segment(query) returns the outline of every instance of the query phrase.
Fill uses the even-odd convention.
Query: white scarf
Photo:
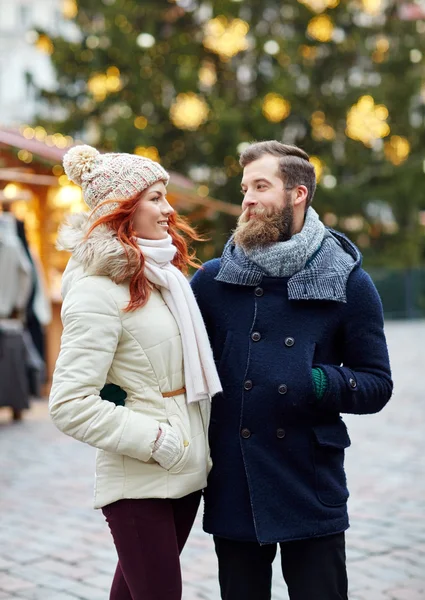
[[[215,365],[208,337],[202,316],[188,281],[181,271],[171,264],[178,249],[172,244],[172,238],[168,235],[166,239],[158,240],[136,239],[145,259],[145,274],[150,282],[160,287],[164,300],[177,322],[181,335],[183,350],[185,385],[187,393],[187,399],[189,403],[207,399],[222,391],[220,382]]]

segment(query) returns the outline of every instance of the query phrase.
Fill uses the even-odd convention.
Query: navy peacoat
[[[351,443],[340,413],[372,414],[383,408],[392,394],[392,381],[384,332],[381,302],[371,279],[360,266],[360,254],[350,242],[334,231],[335,237],[353,259],[341,298],[331,294],[319,299],[305,286],[296,300],[288,291],[291,287],[291,279],[265,277],[255,286],[228,283],[216,278],[223,266],[219,259],[208,261],[192,280],[192,285],[207,327],[224,392],[213,399],[210,429],[210,441],[213,466],[205,493],[204,530],[218,536],[241,541],[257,541],[263,544],[308,538],[342,532],[348,527],[347,504],[348,493],[344,468],[344,451]],[[312,376],[312,367],[321,367],[325,373],[329,385],[321,401],[315,395]]]

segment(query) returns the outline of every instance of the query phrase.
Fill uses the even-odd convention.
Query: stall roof
[[[174,194],[183,202],[208,208],[211,210],[220,212],[235,216],[239,216],[240,212],[240,207],[234,204],[218,200],[208,197],[203,197],[199,196],[192,181],[179,173],[170,171],[170,191]],[[63,149],[55,146],[49,146],[45,142],[34,139],[29,139],[22,134],[20,130],[3,128],[0,127],[0,152],[2,147],[26,150],[32,154],[43,159],[56,164],[61,163],[63,158],[69,147]],[[56,178],[52,176],[20,172],[18,169],[8,168],[6,169],[0,169],[0,180],[7,181],[15,180],[24,183],[31,183],[35,185],[55,185]]]

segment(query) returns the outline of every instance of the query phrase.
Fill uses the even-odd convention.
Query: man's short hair
[[[307,153],[297,146],[286,145],[277,141],[273,140],[252,143],[241,153],[239,162],[242,168],[263,156],[268,154],[279,158],[279,173],[285,185],[290,188],[300,185],[306,186],[308,193],[306,203],[306,209],[311,205],[316,187],[316,179],[314,167],[310,161]]]

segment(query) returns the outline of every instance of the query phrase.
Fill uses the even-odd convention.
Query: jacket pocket
[[[181,472],[186,465],[190,457],[192,444],[192,437],[190,429],[190,422],[188,417],[185,397],[183,396],[180,398],[172,397],[165,400],[166,417],[169,423],[173,428],[179,437],[181,441],[183,452],[175,465],[168,470],[169,473],[176,474]]]
[[[324,505],[331,506],[341,506],[345,504],[349,495],[346,482],[346,477],[344,469],[344,451],[351,443],[345,424],[341,421],[336,423],[317,425],[312,428],[313,434],[313,450],[315,473],[315,481],[316,491],[318,498]]]
[[[181,444],[183,448],[183,453],[175,465],[174,464],[167,472],[174,474],[180,473],[184,468],[188,461],[191,449],[191,445],[189,436],[180,418],[176,415],[171,415],[167,417],[169,423],[173,428],[181,440]]]

